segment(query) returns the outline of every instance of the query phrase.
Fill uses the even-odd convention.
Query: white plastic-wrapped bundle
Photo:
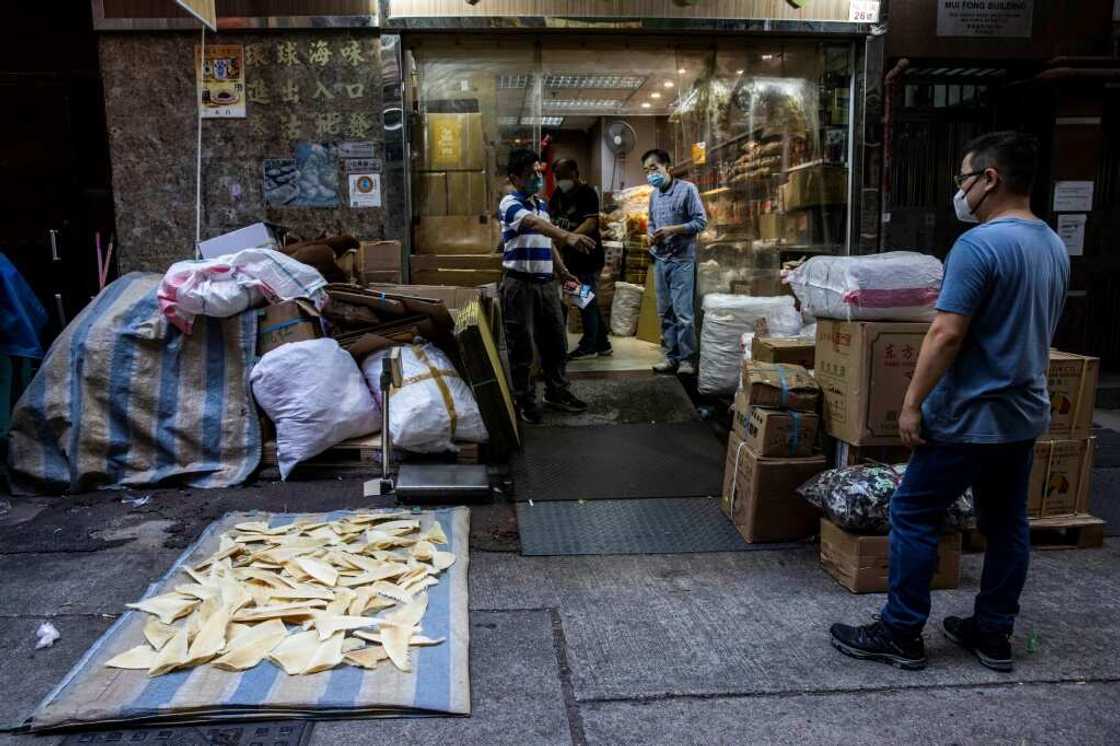
[[[265,354],[253,368],[250,377],[254,398],[277,427],[277,453],[282,480],[286,479],[295,465],[322,452],[344,440],[379,431],[381,423],[381,413],[354,359],[334,339],[323,338],[284,344]]]
[[[750,296],[719,294],[710,294],[704,298],[703,305],[704,316],[701,335],[698,386],[699,392],[706,395],[733,395],[738,386],[742,360],[741,341],[744,334],[754,333],[754,323],[772,313],[783,314],[782,309],[794,310],[794,299],[790,296]]]
[[[616,336],[632,336],[636,334],[644,288],[638,285],[619,281],[614,284],[614,297],[612,301],[610,327],[611,333]]]
[[[875,255],[846,257],[836,256],[816,256],[785,275],[786,279],[793,289],[804,310],[816,318],[857,320],[928,321],[935,315],[934,305],[940,291],[943,274],[943,264],[935,257],[914,252],[891,252]]]
[[[404,386],[391,391],[389,425],[394,447],[422,453],[431,453],[456,450],[455,441],[487,443],[488,435],[477,402],[470,387],[459,375],[450,359],[434,344],[402,346],[400,355]],[[362,363],[362,371],[379,404],[381,396],[380,385],[382,359],[391,353],[391,348],[370,354]]]

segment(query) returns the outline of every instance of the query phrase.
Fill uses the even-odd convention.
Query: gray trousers
[[[558,284],[555,280],[540,282],[507,275],[501,280],[500,291],[504,328],[509,355],[514,398],[520,403],[532,403],[536,397],[535,387],[530,379],[534,355],[534,344],[539,355],[548,394],[565,390],[569,385],[566,375],[567,337]]]

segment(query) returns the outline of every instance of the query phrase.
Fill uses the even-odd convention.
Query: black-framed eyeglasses
[[[979,170],[981,171],[976,171],[965,174],[958,174],[953,177],[954,182],[958,189],[963,188],[964,182],[973,177],[983,174],[986,170]]]

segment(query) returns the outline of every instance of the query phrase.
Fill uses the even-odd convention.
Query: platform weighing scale
[[[390,471],[393,449],[390,427],[390,395],[392,387],[400,389],[403,385],[403,375],[399,347],[395,347],[382,361],[382,369],[379,382],[382,409],[381,454],[382,473],[379,479],[367,481],[364,486],[365,497],[395,495],[399,503],[423,504],[444,503],[462,504],[491,501],[492,492],[486,466],[482,464],[401,463],[395,482]]]

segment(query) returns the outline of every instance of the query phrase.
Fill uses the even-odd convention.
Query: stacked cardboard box
[[[798,365],[810,370],[815,369],[815,358],[816,344],[814,339],[800,337],[788,338],[760,336],[756,335],[752,342],[752,359],[761,362],[780,363]]]
[[[889,584],[889,537],[859,535],[848,532],[823,517],[820,522],[820,561],[825,570],[842,585],[854,593],[870,593],[887,592]],[[938,546],[938,563],[931,585],[931,589],[948,589],[958,587],[960,578],[960,561],[962,546],[961,533],[951,533],[942,537]]]
[[[724,479],[722,509],[748,542],[796,540],[810,536],[816,531],[817,511],[797,495],[795,489],[827,466],[823,455],[815,455],[820,391],[807,371],[797,366],[745,363],[742,386],[735,401]]]
[[[257,311],[258,326],[257,353],[260,357],[286,343],[313,340],[323,335],[319,319],[320,315],[313,304],[303,299],[296,299],[269,305]]]

